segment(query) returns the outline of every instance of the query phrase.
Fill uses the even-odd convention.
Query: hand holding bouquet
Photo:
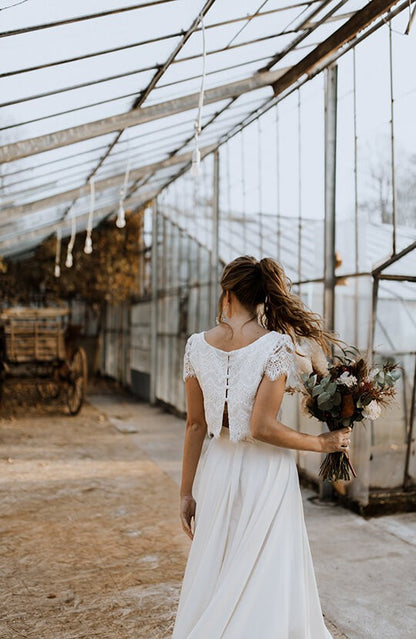
[[[388,362],[379,367],[375,367],[370,370],[368,364],[355,348],[351,347],[342,351],[342,355],[337,355],[332,363],[326,365],[321,361],[314,361],[314,357],[308,360],[308,370],[300,375],[302,382],[300,389],[304,396],[304,406],[308,414],[327,424],[330,432],[348,426],[353,427],[354,423],[366,419],[375,420],[380,416],[382,407],[387,406],[393,399],[396,391],[394,385],[400,375],[397,363]],[[357,477],[346,451],[327,454],[321,465],[320,474],[323,478],[333,481],[339,479],[350,480],[350,472]]]

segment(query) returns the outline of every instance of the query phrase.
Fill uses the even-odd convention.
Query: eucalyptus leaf
[[[333,397],[332,401],[334,406],[338,406],[341,404],[342,398],[341,393],[337,392],[336,392]]]
[[[395,381],[399,379],[401,377],[401,373],[400,370],[396,369],[393,369],[393,370],[389,372],[389,376]]]
[[[323,405],[327,403],[331,398],[331,397],[330,393],[326,392],[324,392],[318,396],[317,402],[319,407],[323,409]]]
[[[337,386],[336,382],[333,382],[329,383],[326,389],[327,392],[331,393],[331,395],[334,394],[337,390]]]

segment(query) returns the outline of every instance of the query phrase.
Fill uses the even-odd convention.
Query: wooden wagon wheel
[[[69,371],[67,391],[67,405],[71,415],[76,415],[80,411],[85,397],[87,381],[87,360],[85,352],[83,348],[77,347],[73,353],[69,363]]]

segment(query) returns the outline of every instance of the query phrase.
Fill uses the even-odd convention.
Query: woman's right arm
[[[252,436],[261,441],[281,447],[300,450],[328,453],[340,451],[345,452],[349,450],[349,446],[343,446],[350,438],[351,427],[346,427],[336,431],[323,433],[317,436],[299,432],[283,424],[276,419],[285,391],[286,375],[282,374],[273,382],[265,376],[260,383],[253,409],[250,426]]]
[[[183,530],[193,540],[193,534],[191,526],[191,522],[195,515],[196,504],[192,492],[195,475],[202,449],[203,442],[207,431],[204,408],[202,391],[196,377],[192,376],[186,379],[187,409],[187,416],[183,454],[181,487],[180,491],[181,501],[181,518]]]

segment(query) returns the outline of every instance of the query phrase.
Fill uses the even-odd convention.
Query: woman
[[[296,372],[294,339],[309,337],[328,352],[330,344],[339,340],[323,328],[321,318],[306,308],[300,299],[290,292],[290,283],[280,265],[270,257],[260,260],[244,255],[226,266],[222,276],[218,324],[214,329],[190,336],[186,346],[184,364],[188,408],[184,446],[181,489],[181,518],[184,531],[193,540],[188,560],[172,639],[332,639],[323,620],[306,529],[296,464],[291,449],[324,453],[349,450],[351,428],[315,436],[296,431],[276,420],[286,385]],[[207,433],[210,439],[201,457],[202,444]],[[258,321],[260,304],[264,313]]]

